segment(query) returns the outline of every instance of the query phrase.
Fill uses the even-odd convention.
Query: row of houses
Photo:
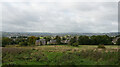
[[[36,40],[35,44],[38,45],[42,45],[53,44],[57,44],[56,40],[52,39],[49,41],[48,42],[44,39],[38,39],[40,40]],[[117,41],[120,37],[115,37],[117,38],[113,39],[112,43],[116,44]],[[67,43],[65,44],[69,43],[70,39],[66,39],[68,40],[62,40],[61,43]]]
[[[57,44],[57,41],[53,39],[47,42],[45,39],[39,39],[38,41],[37,39],[35,43],[37,46],[42,45],[53,44]],[[69,43],[70,40],[62,40],[61,43]]]

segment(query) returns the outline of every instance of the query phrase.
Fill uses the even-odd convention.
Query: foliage
[[[118,45],[120,45],[120,38],[119,38],[116,43]]]
[[[79,43],[78,45],[78,42],[76,42],[71,45],[77,47],[78,47]]]
[[[71,38],[69,43],[67,44],[72,45],[74,45],[72,44],[77,42],[77,38],[76,37],[72,37],[74,38]]]
[[[35,45],[35,41],[38,39],[34,36],[30,36],[32,37],[28,37],[28,44],[31,45]]]
[[[100,44],[99,46],[98,44],[98,48],[100,48],[105,49],[105,48],[104,44]]]
[[[25,40],[25,42],[19,42],[19,45],[22,46],[28,46],[28,44]]]
[[[51,37],[44,37],[44,38],[46,41],[46,43],[51,40]]]
[[[55,39],[57,43],[57,44],[61,44],[61,38],[58,36],[56,36]]]
[[[62,40],[66,40],[66,38],[64,37],[62,37]]]
[[[92,44],[95,45],[99,44],[103,44],[107,45],[112,44],[111,38],[109,36],[105,35],[99,35],[97,36],[92,36],[90,37],[91,41]]]
[[[91,41],[88,36],[79,36],[78,41],[80,46],[81,45],[86,45],[91,44],[90,41]]]
[[[3,48],[5,45],[9,45],[13,43],[13,40],[7,37],[3,37],[2,40],[2,44]]]

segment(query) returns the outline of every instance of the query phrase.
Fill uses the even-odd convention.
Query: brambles
[[[78,47],[79,46],[77,42],[75,43],[73,43],[72,46]]]
[[[25,40],[25,42],[19,42],[19,45],[22,46],[28,46],[28,44]]]
[[[99,46],[98,44],[98,48],[100,48],[105,49],[105,48],[104,44],[100,44]]]

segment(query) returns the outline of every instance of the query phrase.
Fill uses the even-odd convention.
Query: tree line
[[[106,35],[100,35],[96,36],[90,36],[92,37],[86,36],[79,36],[78,38],[74,37],[70,40],[69,44],[74,46],[83,45],[97,45],[101,44],[108,45],[113,45],[112,41],[114,38],[115,37],[110,37]],[[117,42],[117,44],[118,44],[118,43]]]

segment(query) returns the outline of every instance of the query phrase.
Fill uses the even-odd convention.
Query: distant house
[[[51,44],[57,44],[56,40],[52,40],[54,39],[51,40],[46,43]]]
[[[40,40],[36,40],[35,45],[38,45],[36,46],[40,45]]]
[[[117,41],[120,37],[116,37],[118,38],[113,39],[112,43],[116,44]]]
[[[61,43],[67,43],[65,44],[69,43],[70,40],[62,40]]]
[[[68,40],[69,40],[72,38],[70,37],[65,38]]]
[[[46,45],[46,40],[44,39],[40,39],[40,41],[42,45]]]
[[[38,39],[40,40],[36,40],[35,44],[38,45],[46,45],[46,40],[44,39]]]
[[[11,36],[7,37],[10,38],[11,38]]]

